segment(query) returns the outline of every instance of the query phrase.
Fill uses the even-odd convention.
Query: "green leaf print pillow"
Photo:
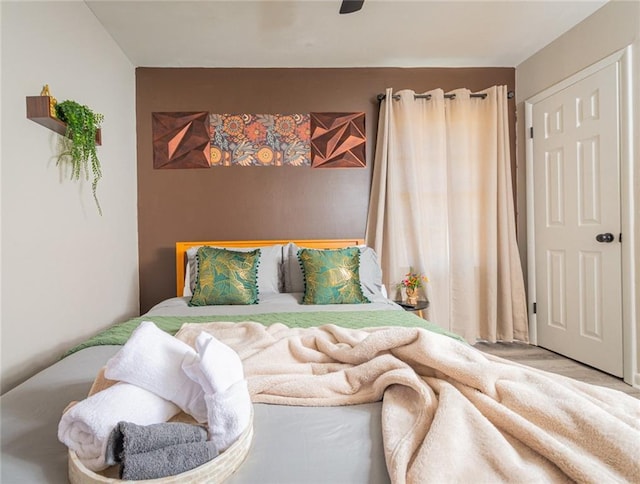
[[[196,285],[189,306],[219,305],[239,305],[254,304],[258,302],[257,271],[260,255],[260,249],[247,252],[242,252],[204,246],[198,249],[196,256],[198,263],[198,271]]]
[[[300,249],[297,254],[304,275],[305,285],[303,304],[357,304],[370,302],[364,295],[361,288],[359,274],[359,262],[360,252],[357,247],[348,247],[350,248],[321,250],[315,249]]]

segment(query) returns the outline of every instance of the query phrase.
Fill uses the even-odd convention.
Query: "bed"
[[[596,481],[604,477],[631,481],[640,480],[640,465],[634,457],[640,453],[640,404],[626,395],[534,371],[481,354],[455,336],[404,310],[386,297],[375,253],[356,240],[301,241],[181,242],[176,244],[176,297],[160,302],[145,315],[112,327],[68,351],[61,360],[2,396],[2,483],[35,482],[50,483],[67,482],[67,448],[57,440],[56,433],[61,414],[70,401],[84,399],[98,373],[141,321],[153,321],[159,328],[188,340],[189,332],[206,327],[219,336],[247,324],[257,324],[266,331],[283,322],[297,335],[334,325],[345,339],[366,333],[385,342],[388,334],[417,335],[430,343],[433,372],[419,376],[417,385],[427,384],[418,406],[403,406],[404,415],[391,422],[415,424],[417,416],[429,420],[429,432],[419,438],[430,445],[413,443],[403,471],[391,470],[397,456],[390,455],[388,424],[384,440],[382,423],[390,418],[380,399],[348,405],[337,399],[315,405],[299,399],[300,395],[268,393],[256,397],[253,412],[254,439],[247,458],[228,483],[374,483],[395,482],[460,481],[461,476],[483,476],[517,482],[539,476],[571,477],[575,480]],[[198,280],[197,250],[203,246],[247,252],[261,247],[257,288],[258,304],[209,305],[189,306],[202,293]],[[356,249],[360,287],[366,303],[302,304],[309,291],[297,251],[303,249]],[[559,409],[568,414],[578,396],[581,417],[572,413],[574,427],[555,436],[556,444],[545,440],[558,424],[550,419],[548,429],[543,421]],[[481,371],[486,363],[487,375],[495,370],[500,376],[491,382],[493,397],[482,388],[488,376],[468,371],[469,384],[453,380],[472,366]],[[386,388],[391,400],[412,400],[403,394],[401,378]],[[549,387],[559,396],[545,395],[540,408],[522,409]],[[448,361],[451,353],[460,351],[468,361],[463,364]],[[398,437],[398,449],[415,438],[415,431]],[[588,434],[595,444],[577,445]],[[545,418],[521,419],[528,412]],[[482,444],[482,439],[497,442],[494,448]],[[449,367],[453,376],[443,383]],[[412,364],[422,369],[426,361]],[[575,443],[577,451],[567,452]]]

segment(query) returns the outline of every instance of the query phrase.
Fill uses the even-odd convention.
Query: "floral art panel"
[[[154,168],[207,168],[211,167],[210,154],[209,112],[153,112],[152,118],[153,160]]]
[[[210,127],[211,143],[210,158],[212,166],[288,166],[307,167],[311,166],[310,149],[310,114],[210,114]]]
[[[365,113],[361,112],[357,113],[311,113],[311,168],[333,168],[366,167],[366,156]]]

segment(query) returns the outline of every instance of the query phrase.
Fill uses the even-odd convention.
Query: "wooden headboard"
[[[292,242],[302,247],[323,249],[340,248],[351,246],[364,244],[364,239],[323,239],[301,240],[259,240],[237,241],[207,241],[185,242],[176,242],[176,280],[177,296],[182,297],[184,288],[186,259],[186,252],[189,248],[206,245],[210,246],[230,248],[241,248],[267,246]]]

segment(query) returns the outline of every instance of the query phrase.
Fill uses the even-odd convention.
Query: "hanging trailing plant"
[[[92,193],[99,212],[102,216],[102,211],[97,196],[97,185],[102,175],[100,162],[97,155],[96,144],[96,133],[105,117],[101,114],[95,113],[86,106],[71,100],[66,100],[56,105],[56,113],[59,119],[67,124],[66,137],[61,138],[61,148],[58,158],[58,162],[69,162],[71,166],[71,180],[79,180],[83,170],[87,181],[91,172],[92,178]]]

